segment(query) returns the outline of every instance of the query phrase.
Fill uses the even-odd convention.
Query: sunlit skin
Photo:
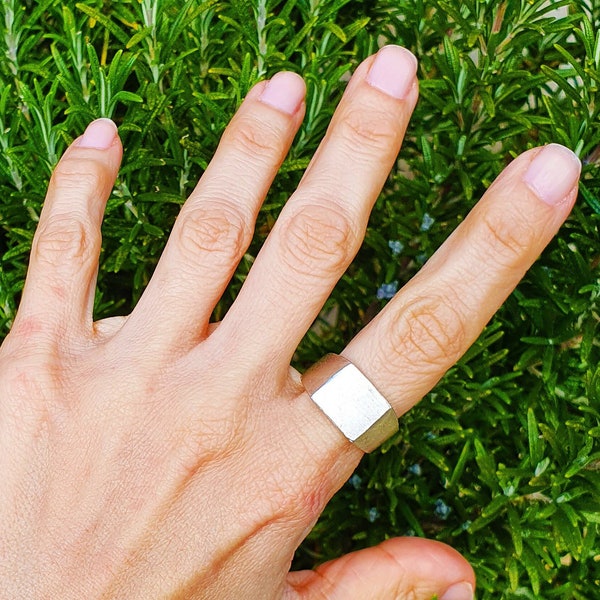
[[[362,455],[310,400],[290,362],[296,348],[360,246],[371,209],[395,161],[418,94],[416,59],[402,48],[388,46],[359,65],[334,116],[324,140],[260,252],[235,303],[219,325],[209,323],[210,316],[250,242],[257,212],[303,118],[305,86],[298,76],[284,72],[254,86],[232,120],[209,167],[181,211],[153,277],[132,314],[93,323],[92,312],[103,209],[119,169],[123,149],[114,124],[96,120],[66,151],[53,175],[33,245],[28,274],[18,314],[0,352],[0,597],[36,599],[216,599],[352,600],[356,599],[471,600],[476,583],[471,567],[455,550],[435,541],[397,537],[308,571],[289,573],[292,556],[333,494],[348,480]],[[372,380],[400,417],[428,392],[474,340],[566,218],[576,197],[580,163],[562,146],[552,145],[527,151],[508,166],[469,215],[418,274],[342,352]]]

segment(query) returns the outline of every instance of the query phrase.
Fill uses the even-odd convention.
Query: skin
[[[258,210],[303,118],[302,81],[287,74],[289,92],[301,94],[296,108],[283,111],[265,101],[266,81],[255,86],[229,125],[212,162],[182,210],[150,284],[131,316],[93,322],[92,313],[102,214],[120,164],[123,149],[116,133],[107,148],[84,147],[79,137],[66,152],[53,175],[34,242],[22,302],[13,327],[0,350],[0,588],[4,598],[63,599],[361,599],[430,600],[435,594],[457,600],[455,584],[476,585],[470,565],[450,547],[429,540],[395,538],[306,572],[288,573],[293,554],[333,494],[348,480],[362,455],[315,406],[289,364],[295,349],[360,246],[370,210],[393,165],[419,92],[412,76],[406,97],[395,98],[368,82],[373,56],[357,68],[320,148],[261,251],[233,307],[218,326],[208,320],[249,242]],[[400,416],[416,403],[463,354],[566,218],[577,194],[575,181],[558,204],[544,203],[523,176],[542,150],[537,148],[518,157],[488,190],[483,199],[430,261],[343,352],[376,384]]]

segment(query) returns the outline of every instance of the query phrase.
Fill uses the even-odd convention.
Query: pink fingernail
[[[113,143],[117,134],[117,127],[112,120],[105,118],[100,118],[90,123],[78,143],[79,147],[88,148],[92,148],[104,150],[109,148]]]
[[[473,588],[470,583],[465,582],[461,582],[450,587],[446,591],[440,598],[440,600],[474,600],[474,592]]]
[[[552,206],[557,205],[564,201],[566,197],[576,184],[581,173],[581,163],[578,157],[569,149],[559,144],[550,144],[542,149],[533,160],[529,166],[524,176],[524,181],[542,201]]]
[[[390,45],[382,48],[378,52],[366,78],[367,82],[374,87],[397,99],[402,99],[407,96],[413,84],[418,65],[416,57],[409,51],[399,46]]]
[[[306,89],[303,79],[298,75],[292,72],[279,72],[273,76],[266,86],[259,98],[263,102],[283,112],[291,115],[295,114],[300,107],[304,98]]]

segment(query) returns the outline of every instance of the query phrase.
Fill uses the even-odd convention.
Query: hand
[[[68,149],[54,172],[33,244],[29,271],[18,316],[0,351],[0,587],[4,598],[81,598],[328,599],[402,598],[460,600],[471,597],[475,576],[466,561],[445,545],[420,539],[392,539],[324,565],[313,572],[287,573],[294,552],[332,495],[348,478],[362,456],[307,396],[290,364],[295,349],[360,246],[371,208],[393,164],[418,94],[414,56],[398,47],[387,47],[361,64],[349,84],[323,142],[260,253],[234,305],[219,325],[209,324],[210,315],[250,241],[257,212],[303,118],[304,83],[298,76],[284,72],[254,87],[231,122],[208,169],[183,208],[150,284],[131,316],[91,321],[103,207],[115,180],[123,150],[113,123],[97,120]],[[420,272],[350,344],[344,352],[378,387],[400,416],[417,402],[470,345],[567,216],[576,196],[579,163],[569,150],[554,145],[529,151],[510,164],[467,218]]]

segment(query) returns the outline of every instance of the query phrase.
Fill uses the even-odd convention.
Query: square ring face
[[[398,420],[391,406],[357,367],[347,361],[343,366],[331,374],[313,391],[307,388],[313,400],[347,438],[365,452],[370,452],[386,440],[398,430]],[[310,374],[310,381],[315,383],[319,369],[318,362],[314,372]]]

